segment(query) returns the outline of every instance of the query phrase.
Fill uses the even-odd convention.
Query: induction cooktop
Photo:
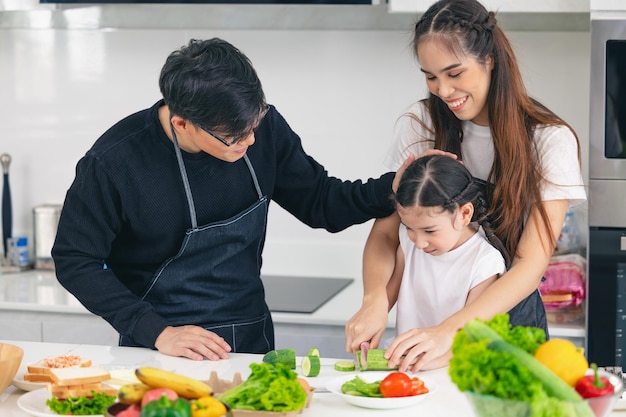
[[[261,278],[265,288],[266,302],[271,312],[308,313],[313,313],[347,286],[352,283],[353,279],[347,278],[298,277],[294,276],[262,275]]]

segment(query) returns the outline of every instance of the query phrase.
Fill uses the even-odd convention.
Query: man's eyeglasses
[[[217,134],[211,130],[200,125],[198,127],[219,141],[226,146],[229,147],[234,144],[246,137],[248,134],[238,136],[230,140],[228,140],[221,136]],[[263,108],[259,115],[258,120],[259,122],[264,118],[267,113],[269,109],[269,105],[265,104]],[[250,133],[256,129],[256,127],[250,131]]]

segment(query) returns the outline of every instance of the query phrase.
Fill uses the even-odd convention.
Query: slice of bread
[[[94,383],[92,384],[85,384],[69,386],[61,386],[53,384],[48,384],[48,389],[55,398],[62,399],[66,399],[69,397],[92,397],[94,391],[97,393],[104,393],[112,396],[116,396],[118,392],[118,389],[109,385],[100,383]]]
[[[80,367],[58,368],[50,368],[50,375],[54,384],[61,386],[81,385],[102,382],[111,379],[109,372],[104,368],[96,366],[90,367]]]
[[[66,368],[71,367],[90,367],[92,364],[91,360],[83,358],[77,355],[63,355],[59,356],[45,358],[35,363],[28,365],[27,368],[28,373],[33,374],[50,374],[50,369]]]
[[[27,374],[24,374],[24,380],[30,382],[52,382],[52,377],[48,374],[47,374],[25,373]]]

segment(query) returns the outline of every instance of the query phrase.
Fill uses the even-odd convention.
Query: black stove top
[[[262,275],[261,278],[264,284],[265,290],[266,302],[270,310],[274,312],[305,313],[313,313],[353,281],[353,279],[349,278],[295,277],[291,276]]]

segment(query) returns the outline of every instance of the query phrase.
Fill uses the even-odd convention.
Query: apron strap
[[[182,155],[178,142],[176,134],[174,130],[172,122],[170,116],[170,125],[174,146],[178,164],[181,175],[183,181],[185,192],[188,204],[192,227],[192,229],[197,229],[197,219],[195,207],[193,200],[188,178],[186,172]]]
[[[258,181],[255,171],[246,153],[245,155],[244,153],[244,159],[247,165],[252,177],[259,199],[263,197]]]

